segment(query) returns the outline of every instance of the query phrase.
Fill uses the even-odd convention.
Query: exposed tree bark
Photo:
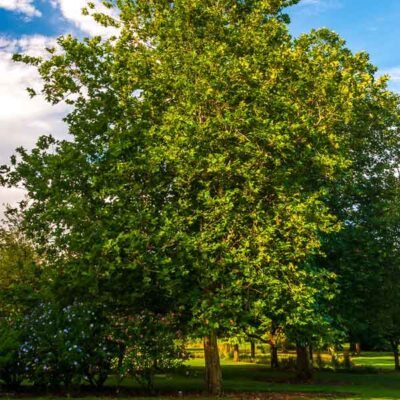
[[[312,378],[313,372],[312,374],[312,369],[310,368],[309,357],[307,346],[296,344],[296,351],[297,355],[296,366],[296,374],[298,379],[303,380],[308,380]]]
[[[394,355],[395,371],[400,371],[400,364],[399,355],[399,351],[398,346],[399,348],[399,343],[396,341],[391,341],[391,345],[393,354]]]
[[[279,368],[278,348],[277,347],[277,333],[276,335],[277,329],[270,331],[268,340],[265,339],[261,336],[253,334],[248,334],[248,337],[256,339],[263,343],[267,344],[271,347],[270,348],[271,368],[275,369]]]
[[[309,359],[311,368],[313,368],[313,349],[312,345],[309,345]]]
[[[256,348],[255,347],[255,342],[252,340],[250,343],[251,352],[250,357],[251,355],[251,359],[255,359]]]
[[[355,352],[358,357],[361,353],[361,344],[362,343],[359,342],[355,343]]]
[[[270,356],[270,363],[271,369],[278,369],[279,367],[278,351],[277,344],[277,340],[276,329],[272,329],[269,335]]]
[[[205,366],[205,378],[206,390],[208,394],[216,396],[220,396],[222,393],[222,374],[220,364],[219,354],[217,341],[217,337],[215,331],[211,331],[209,334],[204,337],[204,344]]]
[[[270,345],[271,365],[270,363],[272,369],[278,369],[279,367],[278,349],[276,345],[274,344],[272,345]]]
[[[236,344],[234,346],[233,354],[233,358],[234,362],[238,362],[240,361],[240,357],[239,346],[240,345]]]

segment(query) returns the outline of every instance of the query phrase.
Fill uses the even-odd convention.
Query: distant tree
[[[23,317],[38,305],[42,270],[36,253],[31,243],[27,240],[14,221],[7,221],[0,229],[0,381],[8,387],[14,389],[21,384],[25,376],[25,367],[21,355],[20,347],[26,338],[22,325]]]
[[[360,114],[360,123],[354,130],[363,130],[364,134],[361,139],[353,140],[352,144],[353,150],[350,154],[351,163],[351,173],[339,180],[328,201],[332,211],[342,223],[341,232],[323,238],[323,247],[326,257],[320,261],[323,266],[337,275],[338,294],[332,304],[333,308],[331,314],[336,316],[336,326],[346,331],[350,342],[378,346],[382,339],[390,342],[394,339],[396,323],[394,319],[399,302],[395,286],[397,281],[399,248],[398,244],[399,218],[398,210],[399,204],[398,164],[399,156],[398,144],[400,139],[398,101],[400,97],[387,91],[378,101],[368,101],[364,103],[364,111]]]
[[[400,230],[399,199],[399,186],[398,177],[393,175],[374,183],[374,190],[364,191],[366,203],[359,206],[357,210],[357,218],[352,221],[336,239],[331,248],[331,257],[330,261],[337,272],[340,294],[336,300],[339,318],[352,341],[371,346],[379,346],[386,343],[393,351],[396,370],[400,370],[398,348],[400,340],[399,320],[398,320],[400,301],[398,284],[400,275],[400,251],[398,237]]]
[[[42,269],[40,265],[40,260],[31,242],[27,240],[24,234],[20,230],[18,226],[10,224],[0,228],[0,315],[4,317],[15,314],[19,314],[32,307],[37,301],[41,285],[41,281]]]

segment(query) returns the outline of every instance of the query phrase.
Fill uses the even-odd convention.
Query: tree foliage
[[[298,1],[268,0],[180,0],[169,2],[158,0],[118,1],[118,21],[95,13],[97,20],[119,28],[119,37],[82,39],[65,36],[58,39],[58,49],[50,49],[48,60],[18,55],[15,59],[37,66],[44,82],[42,93],[51,104],[66,100],[73,108],[65,120],[71,136],[68,141],[43,136],[31,153],[21,149],[4,178],[9,185],[21,184],[28,190],[29,204],[23,211],[24,229],[35,242],[63,290],[63,298],[72,303],[77,297],[99,301],[128,315],[143,311],[159,314],[178,313],[200,335],[239,330],[244,317],[277,323],[300,346],[308,345],[313,334],[322,335],[330,323],[328,304],[335,290],[335,269],[326,268],[315,259],[321,252],[322,238],[339,230],[343,215],[331,204],[337,187],[346,188],[359,161],[353,154],[383,155],[378,138],[386,138],[394,124],[398,99],[386,90],[386,78],[378,79],[366,53],[353,54],[338,35],[324,28],[293,38],[289,35],[285,8]]]

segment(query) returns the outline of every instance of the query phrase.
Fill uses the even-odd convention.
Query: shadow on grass
[[[246,400],[269,399],[274,400],[311,398],[316,399],[346,398],[357,399],[400,399],[400,375],[391,372],[365,373],[351,373],[327,371],[317,371],[313,380],[306,382],[301,382],[296,380],[292,371],[275,371],[258,364],[244,364],[239,363],[235,365],[224,365],[223,370],[225,397],[229,398]],[[87,399],[96,398],[132,398],[139,399],[144,398],[165,399],[172,398],[201,399],[206,398],[203,392],[203,368],[199,366],[189,366],[174,373],[158,375],[155,381],[157,392],[150,394],[142,389],[134,379],[126,379],[118,389],[116,377],[112,377],[108,380],[104,389],[94,390],[84,386],[78,386],[67,391],[46,391],[24,386],[19,392],[11,393],[1,392],[2,398],[43,398],[50,399],[64,397],[83,398]]]

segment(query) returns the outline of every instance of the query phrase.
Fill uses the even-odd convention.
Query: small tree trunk
[[[346,370],[350,370],[352,365],[351,360],[350,354],[350,350],[344,350],[343,356],[344,362],[344,367]]]
[[[219,346],[219,351],[220,357],[225,358],[225,357],[229,357],[229,353],[230,349],[229,348],[229,344],[224,343],[223,345]]]
[[[360,356],[361,352],[361,344],[362,343],[359,342],[355,343],[355,352],[357,356]]]
[[[394,357],[395,369],[395,371],[400,371],[400,362],[399,357],[398,342],[392,341],[391,340],[391,345]]]
[[[349,350],[353,356],[354,354],[355,356],[355,342],[350,341],[352,342],[350,342]]]
[[[121,371],[122,369],[123,361],[125,354],[126,349],[126,345],[123,343],[119,343],[118,350],[118,371]]]
[[[255,359],[255,350],[256,352],[255,346],[255,342],[253,341],[250,342],[251,352],[251,359]]]
[[[271,341],[270,346],[270,352],[271,364],[270,362],[271,369],[277,369],[279,368],[278,349],[275,343],[274,342],[272,343]]]
[[[398,349],[397,349],[392,353],[394,353],[395,369],[396,371],[400,371],[400,369],[399,354]]]
[[[269,334],[270,357],[270,363],[271,369],[278,369],[279,367],[278,350],[277,345],[276,334],[276,330],[274,329],[273,328]]]
[[[323,370],[324,365],[320,351],[318,351],[317,354],[316,360],[317,368],[321,370],[322,368]]]
[[[123,363],[126,349],[126,345],[123,343],[119,343],[118,348],[118,359],[117,370],[118,374],[117,385],[117,392],[119,392],[121,382],[122,382],[124,376],[123,369]]]
[[[211,331],[209,334],[204,337],[204,344],[205,366],[205,378],[206,390],[208,394],[216,396],[220,396],[222,393],[222,374],[220,364],[219,354],[218,350],[217,337],[215,331]]]
[[[239,362],[240,360],[239,345],[237,344],[234,345],[233,358],[234,362]]]
[[[313,349],[312,345],[309,345],[308,352],[309,350],[309,355],[310,367],[313,368]]]
[[[312,370],[310,366],[307,347],[303,345],[297,344],[296,347],[297,358],[296,363],[296,368],[297,378],[301,380],[308,380],[313,377],[312,376]]]

